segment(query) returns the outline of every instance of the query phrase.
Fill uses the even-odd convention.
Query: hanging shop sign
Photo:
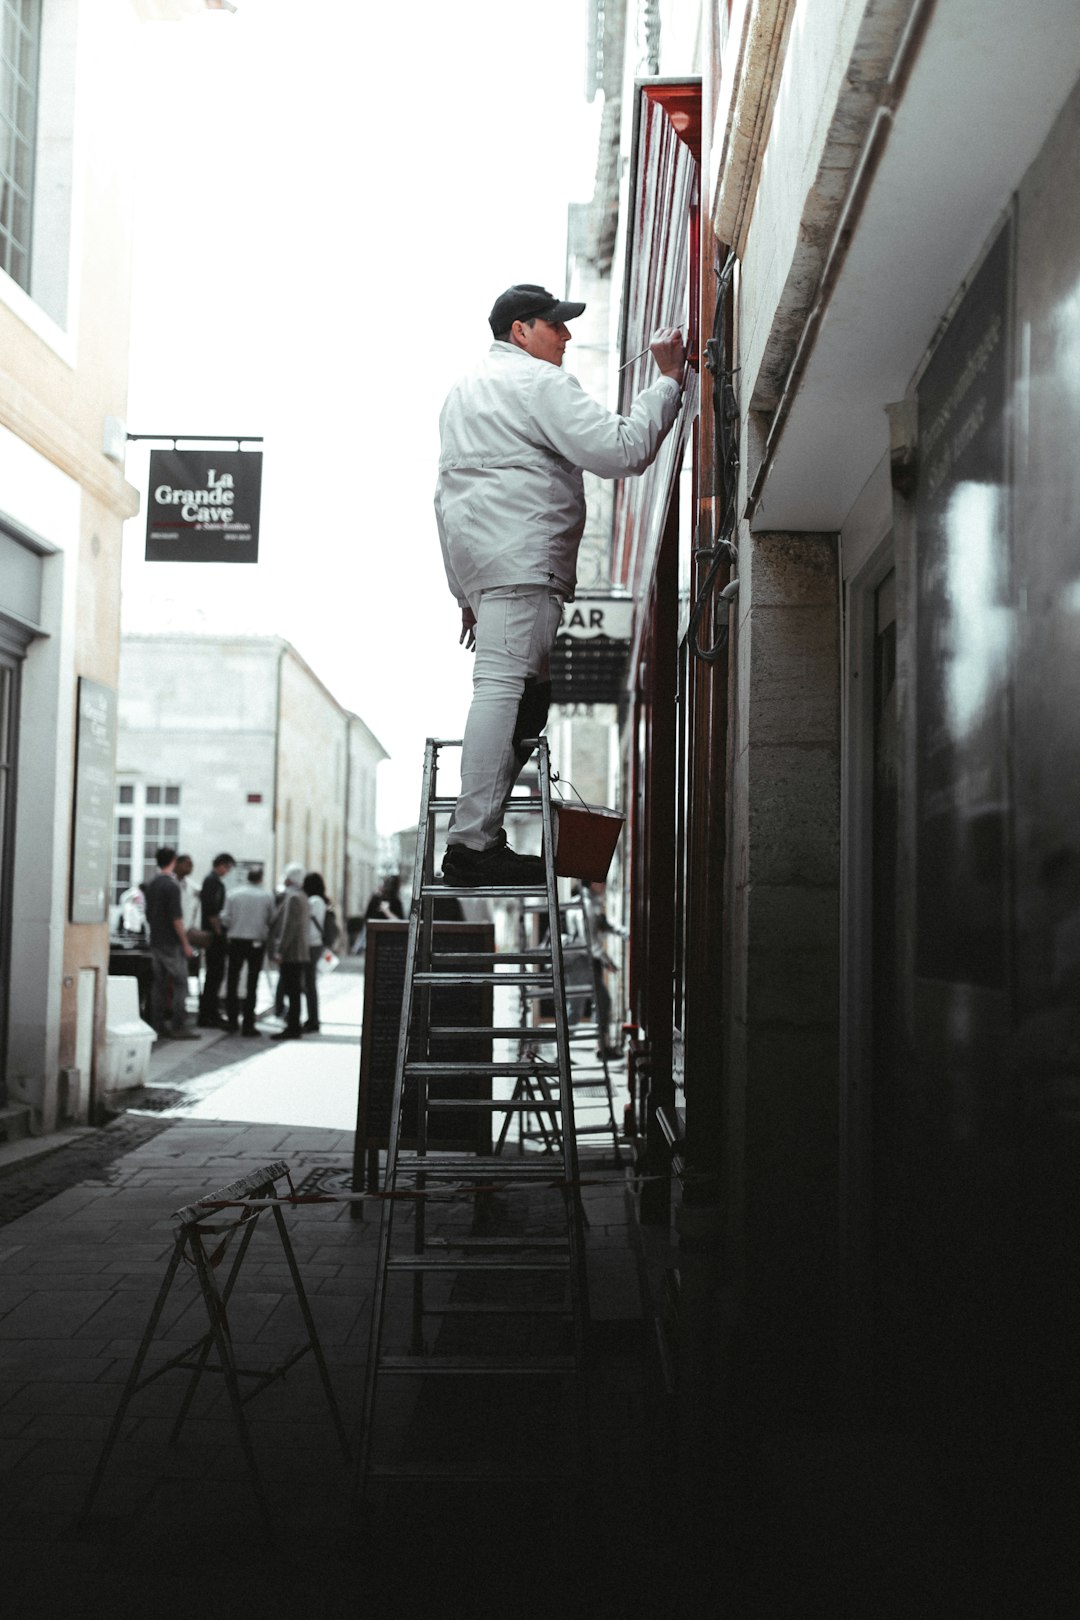
[[[588,640],[603,637],[610,639],[629,641],[633,625],[633,601],[631,597],[591,596],[582,595],[565,605],[558,633],[579,640]]]
[[[582,595],[566,605],[551,656],[552,699],[560,705],[618,702],[623,686],[634,620],[634,602],[630,596]]]
[[[258,560],[262,451],[154,449],[150,455],[145,557],[147,561],[254,563]]]

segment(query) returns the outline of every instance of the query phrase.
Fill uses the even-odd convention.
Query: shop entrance
[[[11,948],[15,797],[15,775],[18,729],[18,706],[20,675],[20,660],[0,646],[0,1107],[7,1104],[7,1041]]]

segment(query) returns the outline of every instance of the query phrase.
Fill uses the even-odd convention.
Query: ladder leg
[[[541,738],[539,773],[545,835],[545,869],[554,985],[554,1010],[563,1113],[562,1132],[567,1179],[575,1190],[573,1215],[568,1222],[572,1266],[577,1283],[573,1291],[577,1308],[574,1313],[575,1351],[580,1368],[584,1368],[584,1334],[589,1312],[582,1223],[583,1209],[578,1183],[580,1179],[574,1115],[574,1104],[558,897],[553,845],[554,821],[551,800],[550,761],[547,741]]]
[[[241,1445],[248,1467],[266,1533],[272,1538],[274,1534],[274,1523],[256,1459],[242,1399],[228,1322],[226,1301],[217,1288],[200,1238],[194,1233],[192,1244],[197,1273],[210,1321],[210,1327],[237,1427]]]
[[[199,1358],[188,1382],[184,1397],[169,1436],[169,1444],[174,1445],[178,1441],[203,1374],[213,1343],[212,1334],[208,1331],[199,1344]],[[231,1264],[222,1292],[222,1298],[227,1305],[242,1262],[255,1231],[258,1219],[244,1223],[243,1236]],[[191,1248],[200,1243],[198,1234],[190,1233]]]
[[[430,808],[437,781],[437,744],[429,737],[426,746],[419,824],[423,836],[418,836],[414,867],[402,1006],[395,1066],[394,1086],[383,1189],[392,1194],[396,1187],[407,1056],[412,1028],[411,993],[421,941],[422,895],[425,883],[433,877],[434,863],[432,846],[433,816]],[[373,1429],[386,1305],[388,1263],[392,1234],[394,1205],[392,1197],[382,1200],[373,1299],[354,1490],[362,1499],[371,1469]]]

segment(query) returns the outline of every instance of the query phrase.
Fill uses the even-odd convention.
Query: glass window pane
[[[10,693],[12,684],[12,678],[10,669],[0,664],[0,764],[5,763],[9,760],[11,749]]]
[[[32,81],[35,71],[36,41],[32,34],[27,33],[22,35],[18,51],[18,69],[21,76],[28,82]]]
[[[116,844],[116,854],[118,858],[130,858],[132,851],[132,840],[129,838],[118,838]]]
[[[148,785],[146,789],[146,803],[157,805],[161,803],[161,787],[156,785]]]
[[[179,823],[177,818],[165,818],[163,823],[164,829],[164,836],[168,842],[174,843],[178,839],[179,833]]]
[[[179,787],[171,786],[165,788],[165,803],[168,805],[178,805],[180,801],[180,791]]]
[[[147,840],[158,839],[160,834],[160,818],[156,817],[146,817],[144,827],[144,833]]]
[[[32,149],[27,141],[14,137],[11,162],[12,172],[16,185],[23,191],[29,194],[32,172]]]
[[[131,877],[131,867],[130,863],[117,863],[115,870],[117,883],[125,888],[130,885]]]
[[[130,835],[133,830],[133,818],[126,816],[117,817],[117,832],[121,835]]]
[[[118,793],[118,802],[122,804],[132,804],[134,801],[134,788],[132,784],[121,784]]]

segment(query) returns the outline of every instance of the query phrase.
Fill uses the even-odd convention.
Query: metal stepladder
[[[565,1432],[580,1464],[588,1439],[584,1344],[588,1314],[583,1226],[554,854],[554,831],[547,741],[533,743],[538,757],[538,794],[511,796],[507,810],[540,815],[544,855],[535,883],[461,888],[434,879],[438,822],[451,814],[456,800],[438,795],[439,754],[461,742],[427,739],[366,1373],[356,1476],[361,1493],[372,1478],[559,1478],[567,1473],[565,1453],[551,1462],[549,1439]],[[547,908],[548,938],[538,949],[484,953],[443,950],[432,927],[438,902],[468,898],[530,902]],[[524,1075],[541,1088],[552,1147],[512,1159],[432,1147],[431,1116],[536,1113],[537,1100],[518,1091]],[[520,1028],[501,1012],[500,995],[525,992],[553,997],[556,1016],[527,1057],[519,1053]],[[494,1008],[490,1027],[432,1021],[433,998],[442,1009],[453,987],[491,987]],[[512,1054],[486,1062],[446,1060],[447,1045],[474,1040],[480,1032]],[[380,1461],[376,1428],[387,1415],[396,1436],[396,1456]],[[529,1438],[529,1425],[548,1410],[542,1433]],[[414,1120],[412,1146],[403,1144],[404,1119]],[[505,1455],[491,1456],[492,1439],[505,1439]],[[439,1434],[442,1455],[432,1456],[432,1436]]]
[[[603,971],[590,912],[580,891],[560,906],[569,1045],[573,1088],[589,1103],[600,1103],[607,1117],[590,1122],[576,1121],[576,1138],[591,1135],[611,1135],[613,1164],[619,1168],[624,1162],[616,1116],[606,1032],[599,1022],[600,980]],[[519,1151],[528,1140],[551,1146],[553,1127],[541,1080],[526,1071],[518,1080],[514,1096],[535,1101],[535,1125],[527,1130],[524,1112],[517,1116]],[[520,1028],[519,1051],[523,1058],[536,1050],[536,1038],[544,1033],[535,1021],[536,995],[526,986],[521,989],[519,1013]],[[537,919],[546,920],[544,900],[522,899],[519,920],[519,943],[523,951],[532,943],[531,931]],[[512,1117],[508,1112],[503,1121],[494,1151],[501,1152],[509,1139]],[[572,1016],[576,998],[592,1003],[592,1018]]]

